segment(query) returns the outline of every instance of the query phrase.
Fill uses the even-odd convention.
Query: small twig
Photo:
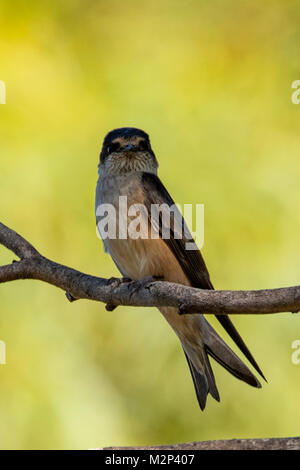
[[[73,302],[77,300],[70,292],[66,292],[65,294],[66,296],[69,301],[69,302]]]

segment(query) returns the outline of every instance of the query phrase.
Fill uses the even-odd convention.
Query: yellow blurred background
[[[160,164],[160,176],[177,203],[205,203],[205,242],[203,253],[216,289],[259,289],[299,284],[300,107],[291,103],[291,83],[300,77],[300,6],[297,0],[244,1],[164,0],[157,1],[85,0],[42,2],[0,0],[0,77],[7,85],[7,105],[0,105],[0,220],[26,237],[47,257],[88,273],[105,277],[119,275],[95,233],[94,202],[98,157],[104,135],[114,127],[133,126],[147,130]],[[199,410],[187,364],[176,336],[156,309],[120,308],[109,314],[101,303],[80,301],[70,304],[61,290],[37,281],[20,281],[1,285],[0,339],[7,344],[7,364],[0,366],[0,448],[92,448],[113,445],[163,444],[196,440],[299,435],[299,403],[300,365],[292,364],[292,342],[300,337],[300,317],[288,313],[268,316],[238,316],[233,319],[269,381],[258,391],[230,376],[225,370],[213,363],[222,403],[209,399],[204,414]],[[0,246],[0,264],[9,263],[15,256]]]

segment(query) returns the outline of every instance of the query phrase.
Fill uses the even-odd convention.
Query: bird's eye
[[[142,150],[147,150],[148,148],[148,144],[145,140],[141,140],[143,141],[140,141],[139,145],[139,149]]]
[[[117,142],[110,144],[107,148],[107,154],[108,154],[118,151],[119,147],[120,149],[120,144]]]

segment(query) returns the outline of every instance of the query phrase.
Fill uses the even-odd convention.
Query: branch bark
[[[185,450],[193,451],[202,450],[300,450],[300,437],[292,437],[288,438],[272,438],[250,439],[241,439],[221,440],[197,442],[186,443],[161,446],[135,447],[108,447],[98,450],[171,450],[175,452]]]
[[[112,310],[119,305],[153,307],[169,306],[178,307],[181,314],[194,313],[219,314],[261,314],[285,312],[297,313],[300,309],[300,286],[263,290],[235,291],[223,291],[203,290],[163,281],[149,280],[145,282],[135,281],[124,282],[116,278],[106,279],[86,274],[53,261],[45,257],[20,235],[0,222],[0,243],[18,256],[20,260],[0,267],[0,283],[21,279],[37,279],[48,283],[65,291],[69,300],[86,299],[102,302],[106,304],[108,310]]]

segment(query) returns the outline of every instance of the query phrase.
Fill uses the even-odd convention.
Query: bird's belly
[[[157,276],[161,277],[166,281],[189,285],[189,282],[177,260],[166,244],[162,239],[141,239],[141,238],[134,240],[129,238],[127,239],[113,239],[107,240],[107,247],[110,253],[123,275],[135,280],[142,279],[149,276]]]

